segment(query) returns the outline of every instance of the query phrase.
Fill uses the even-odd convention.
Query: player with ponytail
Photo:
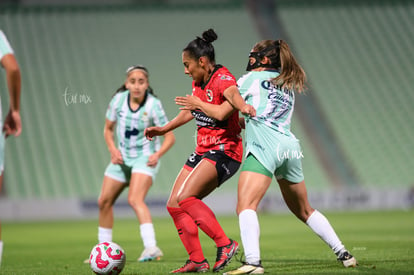
[[[239,179],[237,212],[239,217],[240,232],[244,250],[246,262],[238,269],[224,273],[228,275],[235,274],[261,274],[265,272],[261,262],[259,240],[260,228],[256,211],[259,204],[269,187],[274,175],[278,183],[285,201],[289,209],[330,247],[336,255],[338,260],[346,267],[352,267],[357,265],[357,261],[345,248],[325,216],[310,206],[305,185],[301,159],[303,155],[299,142],[290,130],[291,120],[294,108],[295,92],[301,93],[305,90],[306,74],[296,60],[285,40],[264,40],[255,44],[249,55],[249,61],[246,69],[248,73],[241,77],[238,82],[241,95],[258,110],[256,117],[246,117],[245,141],[246,145],[245,159]]]
[[[195,118],[197,126],[197,142],[195,150],[190,156],[177,177],[167,204],[167,209],[173,219],[181,240],[188,254],[189,258],[183,267],[174,270],[170,273],[203,272],[209,271],[210,266],[203,253],[198,234],[198,227],[215,242],[217,249],[217,256],[213,271],[217,272],[225,267],[238,250],[238,243],[227,236],[220,225],[212,211],[202,200],[237,172],[241,163],[243,151],[239,122],[238,109],[247,114],[254,114],[254,109],[245,103],[239,93],[235,78],[226,67],[216,64],[214,48],[212,42],[218,38],[214,30],[210,29],[203,33],[202,37],[198,37],[189,43],[182,52],[182,61],[184,65],[184,72],[192,78],[192,96],[198,99],[196,108],[182,108],[179,114],[164,127],[151,127],[146,130],[146,134],[149,139],[155,136],[164,134],[186,123]],[[204,109],[209,105],[213,106],[212,110]]]

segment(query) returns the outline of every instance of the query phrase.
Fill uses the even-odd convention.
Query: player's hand
[[[3,129],[2,129],[5,134],[6,138],[10,135],[14,135],[16,137],[18,137],[21,133],[22,129],[20,112],[18,111],[12,111],[10,110],[7,115],[5,119]]]
[[[187,95],[184,97],[179,96],[175,98],[175,101],[177,105],[184,106],[178,109],[182,110],[194,110],[199,109],[200,103],[202,103],[201,99],[199,97],[190,95]]]
[[[251,105],[248,104],[244,105],[240,111],[242,114],[247,116],[252,117],[256,116],[256,111],[254,107]]]
[[[116,148],[110,151],[111,155],[111,162],[114,164],[122,164],[124,163],[123,160],[121,152]]]
[[[158,153],[157,152],[149,156],[147,164],[147,166],[151,167],[155,167],[158,163],[159,159],[160,158]]]
[[[160,136],[165,134],[161,127],[155,126],[153,127],[149,127],[144,130],[144,134],[145,136],[148,140],[152,141],[154,136]]]

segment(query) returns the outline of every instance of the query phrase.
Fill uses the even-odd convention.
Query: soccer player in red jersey
[[[192,77],[192,95],[197,96],[204,103],[216,106],[212,112],[204,109],[202,103],[197,110],[191,111],[184,107],[177,116],[163,127],[150,127],[145,130],[145,135],[150,139],[155,136],[162,135],[186,123],[195,118],[197,126],[197,144],[194,152],[190,156],[178,175],[173,186],[167,205],[167,209],[173,219],[181,240],[190,257],[183,267],[174,270],[170,273],[201,272],[209,271],[209,265],[203,254],[198,234],[198,227],[217,243],[217,256],[213,271],[217,272],[225,267],[237,252],[239,246],[237,242],[228,238],[211,210],[202,200],[225,181],[235,174],[241,163],[243,151],[239,122],[238,110],[247,115],[255,116],[255,110],[251,105],[247,105],[239,93],[235,77],[223,66],[216,64],[215,59],[214,47],[211,43],[217,39],[217,35],[214,30],[210,29],[202,33],[202,37],[198,37],[189,43],[182,53],[182,58],[185,73]]]

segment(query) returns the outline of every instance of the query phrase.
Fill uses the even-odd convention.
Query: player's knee
[[[137,209],[141,208],[145,206],[145,204],[143,200],[135,199],[137,198],[128,197],[128,203],[132,208]]]
[[[101,210],[110,209],[108,208],[112,207],[112,205],[111,200],[108,200],[110,199],[100,197],[97,202],[98,204],[98,208]]]

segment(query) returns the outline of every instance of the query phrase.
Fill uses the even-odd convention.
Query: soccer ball
[[[103,242],[94,246],[90,254],[89,263],[91,268],[95,274],[102,275],[113,275],[120,274],[124,267],[126,262],[126,256],[124,250],[117,244],[113,242]]]

